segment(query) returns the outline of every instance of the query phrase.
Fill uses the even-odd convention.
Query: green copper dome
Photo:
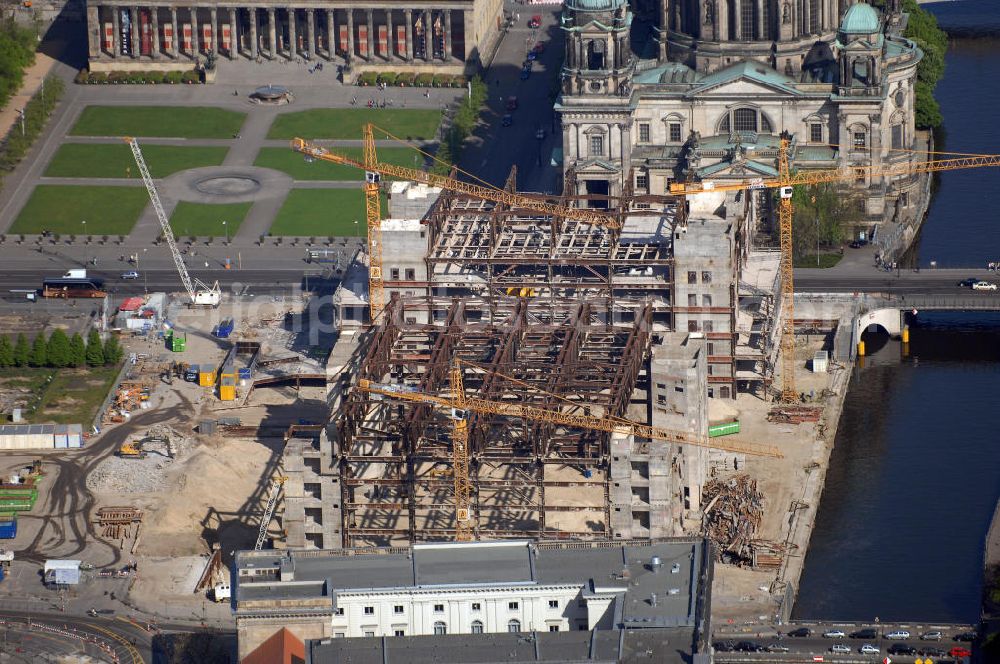
[[[847,34],[870,34],[880,32],[880,18],[878,12],[868,4],[864,2],[859,2],[849,8],[844,17],[840,27],[841,32]]]
[[[625,0],[566,0],[565,4],[567,8],[579,11],[588,11],[592,12],[601,11],[612,11],[617,9],[625,4]]]

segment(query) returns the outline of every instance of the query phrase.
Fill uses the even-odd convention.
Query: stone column
[[[111,57],[116,58],[122,54],[121,46],[120,23],[120,8],[117,6],[112,6],[113,24],[113,35],[112,50]]]
[[[735,32],[734,39],[738,41],[743,39],[742,28],[742,3],[749,0],[734,0],[733,9],[734,9],[735,19],[733,22]]]
[[[326,14],[327,50],[328,60],[333,60],[336,52],[334,13],[332,9],[327,9]]]
[[[367,38],[367,59],[369,62],[373,61],[375,53],[374,52],[374,30],[373,9],[367,9],[366,12]]]
[[[405,27],[405,44],[406,48],[405,59],[408,62],[412,61],[413,57],[413,26],[412,9],[404,9]]]
[[[764,23],[764,2],[768,0],[757,0],[756,5],[756,15],[757,33],[754,38],[762,41],[768,39],[771,33],[769,25]],[[773,16],[769,16],[769,20],[773,20]]]
[[[259,56],[258,19],[258,9],[255,7],[249,7],[247,10],[249,15],[250,23],[250,29],[249,38],[250,42],[249,49],[250,57],[252,61],[256,61]]]
[[[315,10],[311,9],[307,9],[307,25],[308,37],[307,52],[311,60],[315,57],[316,47],[316,42],[315,19],[314,14]]]
[[[297,21],[296,10],[290,7],[287,11],[288,15],[289,33],[289,58],[294,59],[298,52],[297,31]]]
[[[218,22],[217,9],[213,6],[210,10],[211,32],[211,49],[217,59],[219,55]]]
[[[88,55],[89,59],[97,59],[100,55],[103,30],[103,25],[100,19],[99,5],[89,4],[87,8],[88,42]]]
[[[236,12],[236,8],[229,8],[229,22],[230,36],[228,52],[228,56],[230,60],[234,60],[237,53],[239,53],[239,38],[237,30]]]
[[[177,7],[171,7],[171,25],[172,29],[171,52],[172,57],[176,60],[179,54],[179,41],[180,37],[178,32]]]
[[[135,59],[139,57],[140,43],[140,32],[137,7],[132,7],[130,10],[130,26],[131,48],[131,57]]]
[[[447,63],[452,60],[452,17],[450,8],[449,9],[444,10],[444,51],[444,62]]]
[[[354,36],[354,30],[353,9],[349,7],[346,11],[347,17],[347,25],[348,39],[346,59],[349,61],[353,60],[355,55]]]
[[[431,14],[430,10],[424,10],[423,15],[424,54],[424,59],[427,63],[431,61],[433,53],[433,27],[431,23]]]
[[[393,23],[393,10],[390,8],[385,10],[386,15],[387,35],[387,60],[391,62],[395,60],[395,39]]]
[[[158,17],[158,13],[159,7],[154,6],[150,8],[151,31],[152,35],[151,46],[151,56],[154,60],[159,58],[161,50],[160,47],[160,39]]]
[[[268,35],[269,39],[268,44],[269,56],[273,61],[277,57],[276,34],[276,25],[275,8],[268,8]]]

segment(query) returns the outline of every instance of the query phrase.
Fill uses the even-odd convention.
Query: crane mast
[[[132,137],[124,137],[130,148],[139,170],[170,252],[183,285],[191,300],[192,304],[218,306],[221,300],[221,291],[217,282],[211,287],[196,279],[192,280],[188,272],[178,248],[160,199],[136,138]]]

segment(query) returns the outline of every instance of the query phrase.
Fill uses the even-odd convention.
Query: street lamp
[[[227,220],[223,220],[222,223],[225,233],[225,241],[228,246],[229,241],[228,234]]]
[[[359,226],[359,221],[355,219],[353,222],[355,226],[355,236],[360,237]]]
[[[818,222],[819,224],[818,213],[815,218],[816,230],[816,256],[817,268],[820,267],[820,256],[819,258],[820,250],[820,244],[819,227]]]

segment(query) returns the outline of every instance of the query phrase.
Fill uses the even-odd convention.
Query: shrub
[[[147,83],[158,84],[164,83],[165,77],[165,72],[155,71],[151,72],[147,72],[145,76]]]
[[[93,72],[89,74],[88,81],[91,84],[107,84],[108,80],[108,74],[105,72]]]
[[[415,79],[415,74],[411,72],[405,72],[397,75],[396,80],[396,85],[403,87],[409,87],[413,86]]]
[[[189,70],[182,73],[181,80],[182,82],[188,84],[201,83],[200,75],[197,71]]]
[[[183,72],[179,71],[171,71],[166,73],[165,78],[165,82],[171,84],[177,84],[181,83]]]
[[[141,84],[146,82],[145,74],[142,72],[131,72],[128,77],[127,82],[130,84]]]
[[[395,84],[397,76],[397,74],[393,72],[385,72],[380,74],[378,78],[378,82],[390,86]]]
[[[422,87],[430,87],[432,83],[434,78],[433,74],[427,73],[422,73],[417,75],[415,81],[415,85]]]
[[[377,82],[378,78],[378,74],[375,72],[365,72],[358,76],[357,84],[361,86],[372,86]]]
[[[88,83],[89,75],[89,71],[85,68],[79,70],[74,79],[74,82],[78,84],[84,84]]]
[[[443,74],[436,74],[433,76],[432,83],[433,87],[445,87],[449,85],[453,75]]]
[[[465,76],[459,75],[455,75],[451,80],[451,87],[456,88],[466,87],[468,80]]]
[[[127,80],[127,76],[126,72],[120,71],[113,71],[108,74],[107,79],[109,83],[116,84],[124,82]]]

